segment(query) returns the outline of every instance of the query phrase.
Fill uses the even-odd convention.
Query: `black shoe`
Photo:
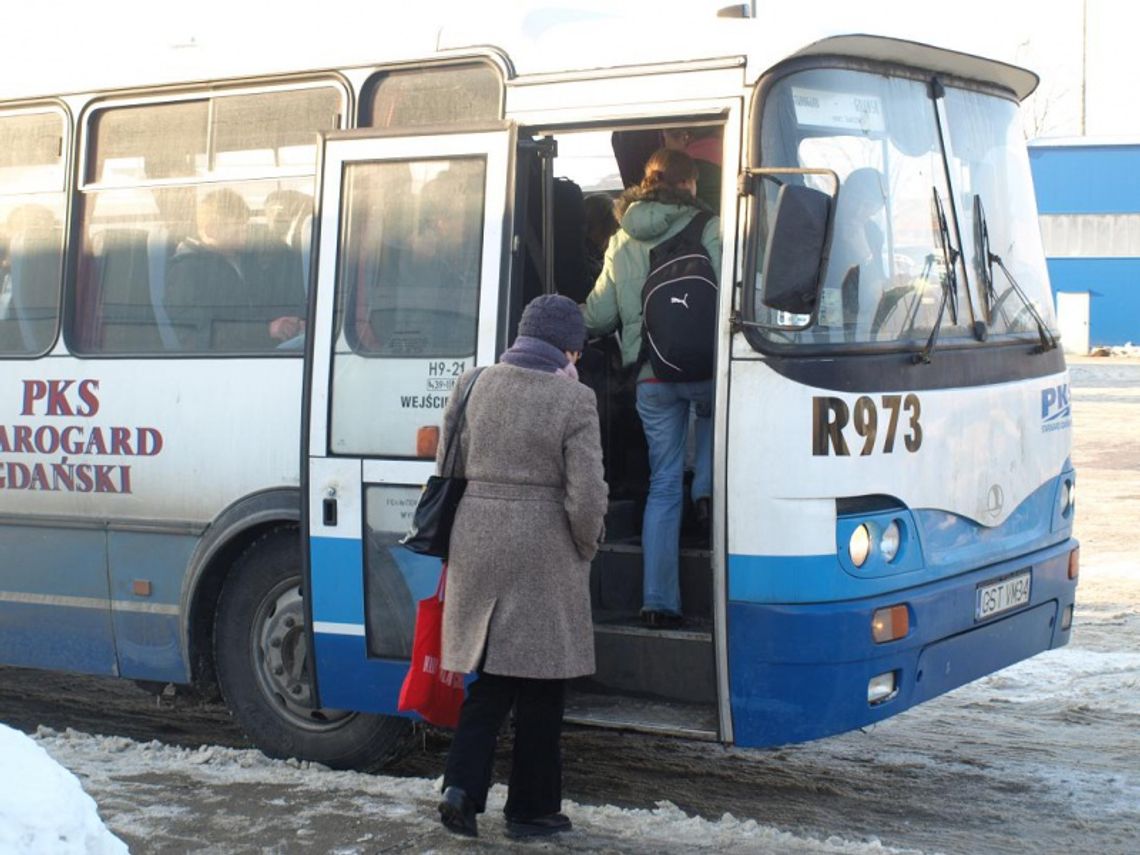
[[[554,813],[528,820],[514,819],[508,816],[506,820],[506,835],[513,838],[523,838],[547,836],[570,830],[572,826],[571,820],[565,815],[561,813]]]
[[[640,614],[642,624],[647,628],[660,629],[677,629],[681,627],[683,622],[683,616],[676,613],[653,610],[643,610]]]
[[[478,836],[475,806],[462,788],[451,786],[445,789],[438,807],[442,824],[451,832],[460,835],[472,837]]]

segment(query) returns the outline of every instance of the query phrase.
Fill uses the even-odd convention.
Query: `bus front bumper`
[[[735,743],[742,746],[764,747],[810,740],[869,725],[1040,652],[1068,643],[1077,580],[1069,578],[1069,555],[1078,545],[1072,540],[1012,560],[923,585],[853,601],[801,604],[728,603],[729,678]],[[1031,572],[1030,600],[1014,609],[979,620],[975,611],[979,592],[999,579]],[[870,625],[875,610],[905,604],[909,614],[909,632],[897,641],[875,643]],[[878,688],[880,697],[871,702],[868,688]]]

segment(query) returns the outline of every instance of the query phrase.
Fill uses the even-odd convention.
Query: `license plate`
[[[1031,581],[1031,573],[1026,571],[991,582],[980,584],[976,590],[975,620],[979,621],[1028,603],[1030,599]]]

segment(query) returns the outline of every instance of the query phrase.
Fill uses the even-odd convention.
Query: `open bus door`
[[[320,226],[306,368],[305,461],[308,614],[316,685],[322,707],[393,714],[410,655],[416,603],[436,590],[441,561],[412,553],[396,543],[407,530],[423,484],[434,470],[435,447],[445,406],[457,376],[473,365],[494,362],[509,230],[510,196],[517,136],[514,126],[503,125],[412,136],[379,135],[373,131],[332,135],[325,141],[320,192]]]

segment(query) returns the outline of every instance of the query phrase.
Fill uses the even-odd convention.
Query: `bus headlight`
[[[901,538],[902,534],[900,526],[897,520],[892,520],[883,532],[881,537],[879,546],[881,555],[885,561],[892,562],[898,553],[901,542]]]
[[[871,548],[871,539],[869,530],[866,524],[860,524],[852,533],[849,542],[849,553],[852,560],[856,567],[861,567],[866,561],[869,556]]]

